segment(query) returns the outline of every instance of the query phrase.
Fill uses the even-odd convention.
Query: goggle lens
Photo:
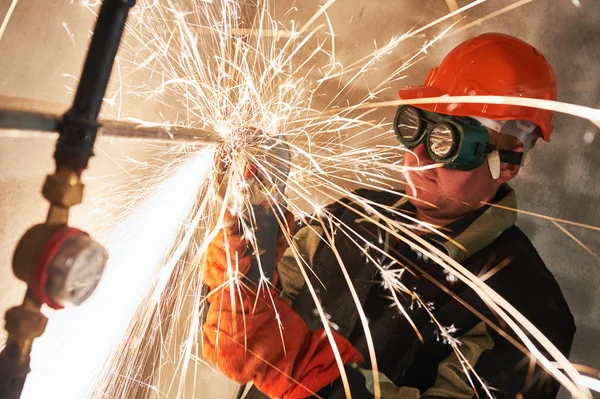
[[[431,131],[428,137],[428,145],[432,153],[440,160],[444,159],[452,155],[457,143],[455,133],[449,125],[442,123],[436,125]]]
[[[485,161],[486,155],[498,148],[491,145],[489,132],[481,122],[473,118],[444,115],[422,110],[406,105],[401,105],[397,111],[394,123],[394,130],[400,142],[408,148],[414,148],[424,141],[430,158],[436,162],[441,163],[446,167],[459,170],[472,170],[482,165]],[[501,161],[519,165],[521,161],[522,154],[512,151],[498,149]]]
[[[421,126],[422,122],[419,114],[417,110],[413,108],[409,107],[404,107],[399,113],[396,119],[396,130],[399,134],[403,140],[411,141],[415,139],[419,134],[421,130]]]

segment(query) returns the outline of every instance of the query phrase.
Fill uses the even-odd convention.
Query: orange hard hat
[[[431,69],[423,86],[417,87],[407,87],[398,91],[401,99],[410,99],[436,97],[446,95],[455,96],[478,95],[509,96],[553,100],[557,100],[557,90],[555,78],[552,68],[542,54],[532,46],[521,40],[508,35],[497,33],[486,33],[466,41],[456,47],[446,56],[438,67]],[[535,108],[500,104],[434,104],[420,104],[415,107],[430,111],[448,115],[478,117],[496,120],[527,120],[540,127],[544,139],[548,141],[553,129],[552,120],[554,112]]]

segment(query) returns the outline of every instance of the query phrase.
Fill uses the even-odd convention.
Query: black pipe
[[[21,355],[22,350],[16,342],[8,342],[0,354],[0,370],[7,375],[0,377],[0,397],[3,399],[19,399],[21,395],[27,376],[30,371],[29,362],[29,355],[28,353],[25,360],[21,362],[22,354]]]
[[[94,144],[99,126],[97,120],[124,30],[129,11],[135,4],[137,0],[104,0],[101,6],[96,25],[89,48],[72,108],[65,114],[59,127],[60,133],[54,156],[58,168],[65,167],[74,170],[82,170],[86,168],[89,160],[93,153]]]
[[[21,395],[27,376],[30,371],[30,356],[32,343],[38,337],[42,335],[46,327],[48,319],[38,311],[37,305],[25,299],[22,305],[10,309],[6,312],[5,317],[6,322],[5,327],[8,334],[6,345],[0,353],[0,399],[19,399]]]
[[[74,171],[80,172],[86,168],[90,157],[93,156],[93,148],[98,129],[97,118],[99,114],[118,48],[120,44],[129,11],[135,4],[136,0],[103,0],[85,62],[77,92],[72,107],[64,116],[59,126],[59,137],[54,155],[57,168],[67,168]],[[7,399],[17,399],[21,394],[29,368],[29,356],[33,341],[44,332],[47,319],[41,314],[38,302],[30,303],[33,296],[29,291],[21,305],[6,312],[7,345],[0,354],[0,395]]]

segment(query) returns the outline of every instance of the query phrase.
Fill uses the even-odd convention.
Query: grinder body
[[[286,212],[285,187],[290,168],[290,153],[289,148],[282,135],[269,138],[261,138],[257,145],[247,147],[244,152],[234,153],[221,151],[217,155],[217,177],[218,195],[230,210],[234,210],[239,216],[240,227],[245,227],[249,243],[249,249],[252,253],[251,267],[245,274],[246,279],[257,285],[265,279],[273,283],[277,245],[280,228]]]

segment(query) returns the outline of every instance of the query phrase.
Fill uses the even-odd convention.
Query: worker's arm
[[[227,269],[227,259],[234,260],[233,269],[237,268],[241,275],[250,267],[251,259],[245,242],[235,227],[238,223],[233,223],[220,231],[207,250],[205,275],[204,280],[211,290],[208,299],[210,303],[206,321],[203,327],[203,353],[208,360],[214,362],[226,376],[240,383],[254,382],[255,386],[270,397],[285,398],[304,398],[310,396],[339,377],[339,370],[329,341],[323,330],[310,331],[304,322],[290,307],[286,302],[280,299],[274,289],[261,288],[260,292],[254,285],[243,284],[243,278],[230,279]],[[344,363],[362,362],[362,357],[345,338],[333,333],[336,346]],[[281,258],[287,241],[281,234],[278,240],[278,262]]]
[[[415,355],[410,367],[403,372],[402,380],[395,383],[381,373],[379,377],[382,399],[398,398],[413,399],[439,399],[443,398],[466,399],[490,397],[488,392],[497,397],[517,397],[541,399],[554,399],[558,393],[559,385],[549,374],[538,365],[532,364],[530,358],[493,329],[477,318],[469,311],[456,302],[447,307],[444,312],[464,321],[463,326],[457,329],[465,333],[456,336],[460,357],[448,344],[434,338],[427,341],[420,347],[415,349]],[[353,394],[363,398],[374,392],[374,379],[371,370],[347,366],[347,374],[350,380]],[[565,340],[559,337],[563,334],[548,330],[544,332],[564,351]],[[430,378],[422,366],[437,361],[437,374]],[[439,345],[444,345],[448,354],[440,360],[434,360],[440,351]],[[491,312],[478,309],[490,319],[494,318]],[[325,398],[329,393],[326,389],[318,393]],[[342,382],[338,380],[331,389],[335,390]],[[484,389],[482,381],[487,385]],[[420,390],[414,386],[421,386]]]
[[[458,348],[467,359],[474,371],[464,365],[459,359],[457,354],[453,353],[444,360],[438,367],[438,374],[433,387],[425,391],[421,399],[449,398],[466,399],[481,397],[489,397],[488,391],[497,397],[516,397],[542,399],[555,399],[558,392],[559,385],[548,373],[512,344],[482,322],[469,333],[470,337],[466,339],[460,337],[461,344]],[[482,380],[487,386],[481,385]]]
[[[475,393],[466,375],[462,364],[455,353],[451,353],[437,366],[437,375],[432,387],[423,391],[409,385],[398,385],[392,381],[385,375],[380,372],[378,380],[382,399],[394,399],[398,398],[409,399],[435,399],[442,398],[469,399],[475,397]],[[481,355],[493,347],[493,342],[483,322],[458,337],[460,344],[459,349],[462,355],[471,365],[475,367]],[[346,368],[353,395],[360,397],[366,397],[375,393],[373,371],[356,365],[348,365]],[[425,371],[419,367],[420,360],[418,355],[414,362],[415,366],[408,369],[406,373],[417,373]],[[335,385],[342,384],[339,379],[331,388],[327,388],[319,392],[320,396],[327,397],[329,389],[333,390],[337,389]],[[486,397],[485,393],[480,397]]]

